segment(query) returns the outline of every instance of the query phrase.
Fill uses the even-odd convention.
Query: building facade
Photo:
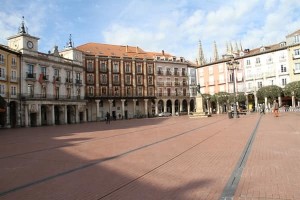
[[[84,99],[84,85],[85,83],[83,67],[79,60],[75,61],[72,59],[64,58],[58,51],[58,47],[55,47],[53,51],[46,54],[38,51],[38,42],[39,38],[28,34],[23,21],[19,29],[18,34],[8,38],[8,47],[16,51],[20,52],[21,56],[20,67],[20,81],[19,85],[20,89],[19,108],[20,106],[20,116],[18,116],[18,123],[22,126],[35,126],[61,124],[73,123],[77,123],[86,121],[86,102]],[[65,53],[75,51],[70,45],[69,49],[65,49]]]
[[[7,103],[7,107],[3,109],[7,117],[6,120],[6,127],[15,127],[20,125],[19,116],[20,106],[19,108],[20,103],[19,99],[20,89],[19,85],[20,81],[20,60],[21,54],[4,45],[0,45],[0,94],[4,99]]]

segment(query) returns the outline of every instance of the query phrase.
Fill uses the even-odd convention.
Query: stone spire
[[[22,34],[26,34],[26,32],[27,34],[24,20],[24,16],[22,16],[22,22],[19,28],[19,33]]]
[[[239,43],[235,42],[235,52],[238,53],[240,52],[240,50],[238,46],[238,44]]]
[[[198,59],[199,65],[201,65],[205,64],[205,62],[202,46],[200,39],[199,42],[199,46]]]
[[[242,44],[240,40],[240,51],[243,51]]]
[[[66,48],[72,48],[73,46],[72,37],[71,33],[69,37],[69,42],[67,44]]]
[[[213,62],[220,60],[219,59],[218,51],[217,48],[216,41],[214,41],[213,50],[214,51]]]
[[[234,50],[233,52],[233,47],[231,41],[230,44],[230,54],[233,54]]]

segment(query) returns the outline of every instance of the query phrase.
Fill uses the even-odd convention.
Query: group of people
[[[275,117],[279,117],[279,105],[278,100],[274,100],[273,105],[273,112]],[[261,114],[265,114],[265,104],[263,103],[260,108],[260,112]]]

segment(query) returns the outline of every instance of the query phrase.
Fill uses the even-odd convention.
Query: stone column
[[[113,100],[108,100],[109,104],[109,111],[108,111],[110,114],[110,116],[112,116],[112,112],[111,114],[112,109]]]
[[[167,112],[167,101],[165,100],[163,100],[164,105],[164,109],[163,112]]]
[[[68,123],[67,120],[67,105],[65,105],[64,108],[64,123],[67,124]]]
[[[121,107],[122,111],[121,109],[122,115],[122,120],[124,118],[125,114],[125,102],[126,100],[125,99],[121,99],[121,105],[122,103]]]
[[[246,95],[246,103],[245,101],[247,110],[249,113],[249,99],[248,94],[244,94]]]
[[[99,113],[100,115],[99,110],[99,104],[100,100],[95,100],[96,104],[96,121],[99,121],[100,120],[100,116]]]
[[[296,105],[295,102],[295,97],[296,96],[292,95],[292,106],[294,109]]]
[[[10,121],[11,123],[10,118],[10,106],[7,106],[6,109],[6,127],[10,127],[11,125],[11,124]],[[8,95],[10,95],[9,93]]]
[[[51,108],[51,115],[52,123],[51,121],[52,125],[55,125],[55,112],[54,105],[52,105]]]
[[[29,116],[28,110],[30,105],[28,104],[27,106],[26,103],[24,107],[25,111],[24,109],[25,118],[24,121],[25,119],[24,123],[25,127],[28,127],[29,125],[29,118],[28,114]]]
[[[282,99],[280,95],[278,98],[279,107],[280,106],[282,105]]]
[[[146,116],[148,117],[148,99],[144,99],[144,111]]]
[[[155,115],[158,115],[158,101],[159,100],[155,99]]]
[[[173,99],[171,100],[172,104],[172,110],[171,111],[173,117],[175,114],[175,100]]]
[[[37,104],[37,126],[41,126],[42,125],[41,121],[42,117],[41,108],[41,104]]]
[[[257,96],[255,91],[254,95],[255,103],[255,110],[257,113],[258,105],[258,101]]]
[[[75,107],[75,123],[80,123],[79,112],[79,107],[77,104]]]
[[[137,115],[136,114],[136,103],[137,99],[133,99],[133,116]]]
[[[187,103],[187,112],[189,116],[190,113],[190,103],[191,102]]]
[[[83,114],[83,122],[87,122],[87,110],[85,106],[82,107],[84,107]]]

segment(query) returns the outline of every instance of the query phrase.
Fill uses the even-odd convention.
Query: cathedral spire
[[[201,65],[205,64],[205,62],[202,46],[200,39],[199,42],[199,46],[198,59],[199,65]]]
[[[22,22],[19,28],[19,33],[22,34],[26,34],[25,22],[24,21],[24,16],[22,16]]]
[[[219,60],[218,50],[217,49],[216,41],[214,41],[213,50],[214,52],[213,61],[215,61]]]

